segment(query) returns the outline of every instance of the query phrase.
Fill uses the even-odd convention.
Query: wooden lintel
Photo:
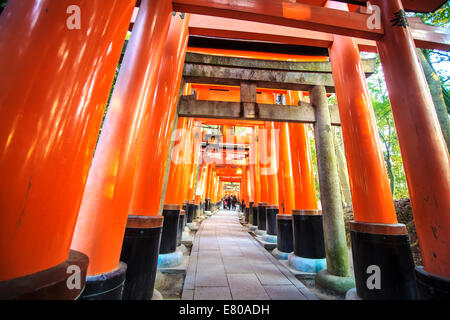
[[[321,85],[326,87],[328,93],[334,93],[334,81],[331,73],[309,72],[298,72],[271,70],[266,70],[231,67],[223,67],[219,66],[185,63],[183,72],[183,76],[188,83],[213,84],[240,86],[241,82],[246,81],[254,82],[258,88],[265,88],[291,90],[309,91],[314,85]]]
[[[299,72],[322,73],[332,73],[331,62],[319,62],[315,61],[305,62],[281,61],[256,59],[240,58],[224,56],[219,56],[188,52],[185,59],[185,63],[217,66],[226,67],[233,67],[253,69]],[[375,72],[376,59],[362,59],[364,71],[368,76]]]
[[[182,96],[179,101],[178,110],[178,116],[183,117],[208,118],[217,119],[251,120],[262,121],[305,123],[315,123],[315,113],[314,109],[310,104],[302,103],[302,106],[292,106],[237,102],[212,101],[206,100],[197,100],[192,96]],[[339,111],[337,105],[332,105],[330,108],[331,123],[336,126],[340,125]]]

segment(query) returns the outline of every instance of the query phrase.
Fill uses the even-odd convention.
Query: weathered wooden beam
[[[257,87],[262,88],[293,90],[307,91],[312,87],[316,85],[326,86],[327,92],[334,92],[334,81],[331,73],[305,72],[298,72],[241,68],[235,67],[223,67],[219,66],[185,63],[183,72],[183,76],[188,83],[216,84],[239,86],[242,81],[251,81],[255,83]]]
[[[203,54],[188,52],[186,55],[185,63],[229,67],[269,70],[300,72],[332,73],[331,62],[303,62],[281,61],[241,58]],[[362,59],[364,70],[367,75],[373,74],[375,70],[376,59]]]
[[[179,101],[178,110],[178,116],[183,117],[208,118],[219,119],[228,119],[251,120],[265,121],[284,122],[307,123],[315,123],[315,110],[310,104],[302,103],[302,107],[294,106],[276,105],[252,103],[229,102],[201,100],[196,100],[194,96],[182,96]],[[331,124],[339,126],[340,124],[339,112],[337,105],[331,105],[330,109]]]

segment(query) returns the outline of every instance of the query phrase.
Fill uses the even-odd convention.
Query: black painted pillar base
[[[205,199],[205,211],[211,211],[211,200],[209,199]]]
[[[127,267],[126,263],[120,261],[118,268],[110,272],[88,277],[87,276],[86,281],[85,288],[81,297],[80,300],[122,300],[126,275]]]
[[[176,246],[179,247],[181,244],[182,234],[184,229],[185,223],[185,212],[184,210],[180,210],[179,217],[178,225],[177,236]]]
[[[371,300],[404,300],[417,299],[417,289],[414,268],[414,263],[411,252],[409,239],[405,225],[401,224],[380,224],[356,222],[350,222],[352,250],[357,295],[362,299]]]
[[[247,223],[251,225],[254,225],[254,215],[253,210],[254,202],[249,202],[248,211],[248,218]]]
[[[252,210],[252,222],[251,224],[256,227],[257,227],[258,223],[258,214],[259,210],[258,209],[258,205],[253,205]]]
[[[171,204],[165,204],[163,210],[163,214],[164,219],[159,253],[164,254],[171,253],[176,251],[177,243],[177,237],[179,222],[180,210],[180,206]]]
[[[188,209],[186,213],[186,223],[192,223],[195,216],[195,212],[194,203],[189,203],[188,205]]]
[[[311,259],[322,259],[326,257],[323,232],[322,215],[320,210],[293,210],[292,213],[293,235],[293,246],[295,255],[299,257]]]
[[[192,205],[194,206],[194,216],[193,214],[194,219],[198,219],[200,215],[200,206],[201,205],[197,204]]]
[[[293,234],[292,215],[282,214],[276,214],[277,230],[277,249],[282,252],[286,253],[290,253],[294,251],[293,244]]]
[[[73,300],[78,299],[85,286],[86,273],[89,261],[88,256],[80,252],[74,250],[70,250],[68,259],[54,267],[29,275],[0,282],[0,300]],[[67,285],[67,281],[70,276],[74,275],[75,270],[70,269],[70,266],[77,266],[80,271],[80,284],[78,288],[69,289]]]
[[[249,223],[249,207],[245,207],[247,208],[244,208],[244,223]]]
[[[257,222],[258,230],[264,230],[264,232],[267,228],[266,227],[266,211],[267,203],[261,202],[258,205],[258,209]]]
[[[418,290],[418,295],[419,299],[424,300],[450,300],[450,279],[441,277],[427,272],[422,266],[415,268],[416,274],[416,278]]]
[[[125,233],[120,259],[127,264],[126,278],[122,300],[148,300],[152,298],[156,275],[158,257],[163,221],[164,218],[160,216],[129,216]]]
[[[273,236],[277,236],[277,222],[276,218],[278,213],[279,213],[279,206],[267,206],[266,209],[266,220],[267,234]]]
[[[187,212],[188,208],[188,206],[189,202],[190,201],[187,200],[183,201],[182,208],[180,208],[186,212]]]
[[[200,216],[203,216],[204,215],[205,207],[205,202],[203,201],[201,201],[199,206],[200,212]]]

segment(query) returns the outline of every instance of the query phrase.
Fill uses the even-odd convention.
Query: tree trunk
[[[390,182],[390,186],[392,195],[394,198],[395,190],[395,177],[393,173],[392,164],[391,159],[389,154],[388,153],[385,157],[386,166],[389,180]]]
[[[337,164],[340,183],[341,188],[344,199],[345,207],[352,206],[351,192],[349,184],[349,180],[346,162],[345,156],[341,146],[342,144],[342,140],[338,134],[336,128],[334,129],[335,151],[337,160]]]
[[[450,126],[447,109],[444,98],[442,90],[442,84],[439,78],[426,58],[424,53],[422,49],[417,49],[418,55],[424,71],[430,90],[435,109],[437,114],[441,129],[447,146],[447,150],[450,150]]]

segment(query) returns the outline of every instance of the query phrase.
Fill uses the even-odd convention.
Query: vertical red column
[[[261,187],[261,203],[268,203],[269,199],[269,189],[268,191],[269,185],[268,176],[267,174],[269,169],[268,168],[269,159],[268,158],[268,130],[263,127],[259,128],[258,137],[258,149],[259,159],[258,164],[260,177]]]
[[[114,0],[109,2],[76,0],[29,0],[25,1],[9,1],[0,18],[0,125],[0,252],[0,281],[21,277],[54,267],[68,259],[73,232],[87,176],[94,151],[100,125],[135,2]],[[67,22],[75,19],[78,12],[82,22],[72,30]],[[66,298],[74,298],[79,294],[79,290],[73,290]],[[80,265],[85,273],[87,258],[80,254],[76,259],[86,258],[84,266]],[[31,282],[23,290],[35,290]],[[48,300],[62,298],[57,296],[47,296]],[[71,264],[77,264],[71,252]],[[15,293],[19,296],[25,292],[19,290]],[[61,274],[66,275],[66,269]]]
[[[381,17],[384,30],[384,37],[377,42],[377,46],[384,72],[398,137],[414,215],[415,223],[425,270],[419,270],[419,284],[422,294],[429,296],[437,295],[426,287],[433,287],[433,278],[442,283],[450,278],[450,253],[448,249],[450,244],[450,168],[449,155],[439,125],[428,86],[417,56],[413,39],[409,28],[405,20],[404,9],[400,0],[387,1],[383,0],[377,0],[372,3],[381,7]],[[446,297],[448,298],[450,293],[447,288]]]
[[[179,14],[172,17],[165,48],[157,81],[158,85],[150,99],[152,100],[149,106],[148,118],[135,184],[129,213],[133,215],[159,215],[160,202],[155,199],[161,199],[166,168],[166,160],[169,155],[170,142],[178,99],[182,73],[187,46],[188,36],[189,14],[182,19]],[[150,194],[152,201],[148,198]]]
[[[188,195],[188,199],[189,201],[193,201],[195,193],[196,176],[197,174],[200,156],[201,156],[201,121],[196,120],[194,123],[194,133],[193,131],[194,138],[193,136],[194,141],[193,145],[192,154],[191,160],[193,165],[193,168],[191,172],[190,185]]]
[[[155,90],[162,56],[172,14],[171,2],[142,0],[139,12],[117,81],[88,178],[74,237],[72,247],[87,254],[91,261],[87,275],[96,275],[110,272],[118,268],[123,239],[143,140],[152,101],[149,97]]]
[[[289,131],[291,155],[293,168],[292,174],[294,186],[295,198],[295,209],[312,210],[317,210],[317,200],[315,192],[313,170],[310,149],[310,145],[305,125],[301,124],[289,123]]]
[[[274,122],[266,122],[266,129],[268,134],[267,149],[268,152],[267,155],[269,162],[267,167],[268,171],[267,179],[268,181],[269,205],[274,206],[279,205],[278,192],[278,176],[277,176],[279,168],[278,166],[279,162],[279,130],[275,128]]]
[[[284,213],[280,209],[280,213],[291,214],[293,209],[295,209],[295,201],[294,186],[292,170],[292,164],[290,143],[289,128],[288,123],[281,123],[280,126],[280,170],[282,177],[283,193]]]
[[[372,105],[358,48],[353,38],[333,35],[334,41],[329,50],[339,109],[343,137],[348,168],[352,197],[354,217],[355,221],[378,223],[397,223],[393,202],[377,129]],[[348,10],[348,5],[344,3],[336,3],[328,2],[328,6]]]
[[[171,162],[164,203],[167,204],[180,205],[183,200],[180,201],[181,197],[179,192],[181,187],[183,154],[183,148],[185,140],[185,136],[188,124],[188,118],[180,118],[178,122],[176,133],[175,142],[171,155]]]

